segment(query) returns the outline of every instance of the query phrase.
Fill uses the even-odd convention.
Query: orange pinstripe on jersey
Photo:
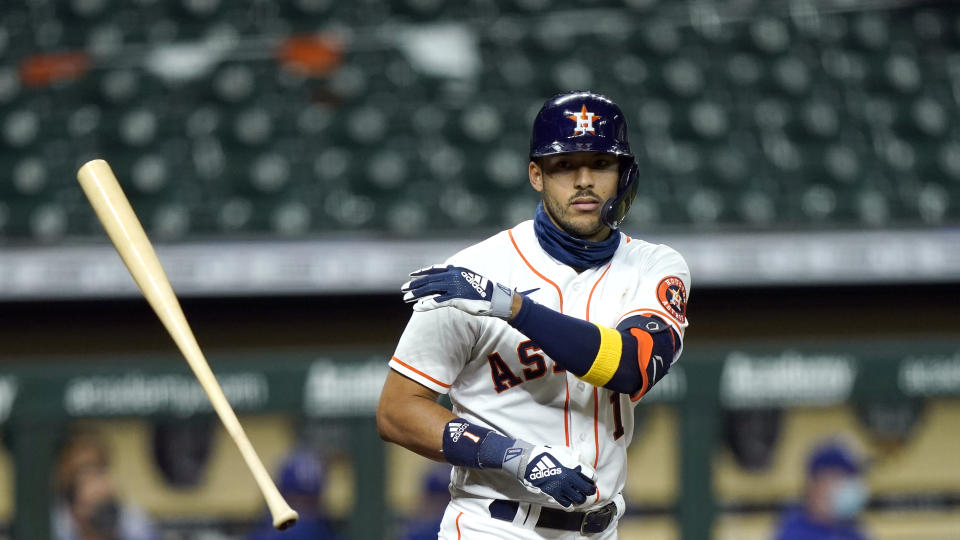
[[[554,282],[535,269],[523,254],[518,245],[514,237],[512,230],[508,230],[508,235],[514,248],[523,261],[532,272],[540,278],[553,286],[558,295],[559,301],[560,313],[563,313],[563,296],[560,287]],[[564,406],[564,425],[565,445],[570,448],[569,423],[568,417],[569,415],[569,383],[565,382],[566,394]]]
[[[593,391],[594,409],[594,427],[595,453],[594,468],[596,468],[599,460],[599,410],[598,391],[595,386]],[[591,289],[588,299],[586,309],[586,315],[585,320],[590,322],[590,309],[593,295],[597,287],[612,266],[612,261],[596,281]],[[596,494],[596,500],[599,500],[599,487]],[[627,240],[629,243],[629,236]]]
[[[596,468],[598,461],[599,456],[598,415],[598,406],[597,389],[595,386],[593,391],[594,407],[594,424],[595,446],[596,453],[595,454],[594,468]]]
[[[599,412],[598,389],[594,387],[593,395],[594,403],[594,425],[595,447],[596,453],[595,455],[594,468],[596,468],[599,460]],[[612,266],[612,261],[594,284],[588,297],[586,309],[586,321],[590,321],[590,308],[592,301],[592,297],[597,287]],[[599,487],[597,493],[597,500],[599,500]],[[631,240],[627,237],[627,243]]]
[[[512,230],[508,230],[508,234],[515,249],[520,257],[533,273],[554,287],[559,297],[560,307],[559,311],[563,314],[563,296],[560,287],[555,283],[536,270],[523,254],[515,240]]]
[[[565,389],[564,418],[564,424],[565,446],[570,447],[569,424],[568,420],[569,412],[569,405],[570,397],[569,386],[569,382],[566,378],[566,373],[565,376]]]
[[[459,525],[460,518],[462,517],[463,513],[464,512],[460,512],[457,517],[455,521],[455,523],[458,535],[458,540],[461,538],[461,533]]]
[[[593,295],[598,285],[602,280],[609,270],[612,265],[612,261],[604,271],[594,284],[588,297],[587,305],[586,310],[586,320],[590,322],[590,307]]]
[[[442,382],[417,369],[394,356],[393,355],[392,359],[401,365],[410,370],[441,386],[445,388],[451,388],[451,385]]]

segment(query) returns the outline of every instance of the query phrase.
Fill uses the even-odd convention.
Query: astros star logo
[[[569,115],[568,118],[576,122],[576,126],[574,130],[574,135],[583,135],[589,132],[595,134],[595,129],[593,125],[594,120],[600,118],[600,116],[588,111],[584,103],[580,112]]]
[[[678,311],[682,311],[684,302],[680,292],[678,289],[671,289],[673,288],[667,290],[668,303],[672,306]]]
[[[660,303],[673,318],[682,324],[685,320],[687,299],[684,285],[682,280],[675,276],[668,276],[660,281],[657,287],[657,296]]]

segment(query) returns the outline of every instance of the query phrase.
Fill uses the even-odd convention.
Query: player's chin
[[[584,237],[591,236],[602,231],[604,227],[600,220],[599,215],[572,215],[568,214],[564,229],[569,233],[577,236]]]
[[[571,204],[566,210],[565,215],[566,220],[571,223],[575,223],[579,227],[588,227],[595,226],[600,223],[601,208],[581,209]]]

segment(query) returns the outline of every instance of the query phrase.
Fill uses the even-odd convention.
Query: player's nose
[[[575,186],[580,189],[591,187],[594,185],[593,172],[591,168],[587,166],[581,166],[576,170],[575,177]]]

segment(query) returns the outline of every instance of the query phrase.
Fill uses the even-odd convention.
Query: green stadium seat
[[[858,219],[860,224],[870,227],[881,227],[888,226],[892,217],[891,214],[891,203],[888,196],[876,189],[867,188],[857,193],[855,197],[854,204]]]
[[[791,135],[799,139],[812,140],[826,140],[837,137],[840,132],[841,127],[849,121],[832,101],[816,97],[797,104],[795,129],[791,131]]]
[[[845,87],[857,88],[862,85],[868,74],[868,63],[864,55],[857,51],[840,47],[831,47],[824,50],[822,54],[822,61],[825,74],[833,83]]]
[[[427,231],[430,211],[419,201],[406,199],[396,201],[388,207],[382,217],[382,223],[385,228],[392,233],[401,236],[408,236],[412,237],[420,235]]]
[[[725,59],[724,66],[725,77],[730,83],[733,90],[739,92],[747,92],[753,90],[765,75],[765,71],[764,66],[760,59],[757,55],[747,52],[736,52]]]
[[[945,98],[938,99],[930,95],[922,95],[914,99],[900,102],[897,117],[894,122],[894,127],[900,135],[928,142],[944,137],[951,127],[956,109],[952,107],[948,109],[944,104],[950,102]]]
[[[0,103],[6,108],[11,103],[15,102],[21,94],[21,87],[19,74],[13,66],[4,65],[0,65]]]
[[[635,95],[638,88],[644,88],[649,77],[651,78],[650,67],[644,58],[631,52],[623,51],[613,61],[611,75],[614,83],[619,84],[619,90],[617,91],[618,103],[623,102],[622,107],[629,108],[639,101]]]
[[[38,143],[38,138],[41,134],[41,119],[38,113],[28,108],[7,109],[5,116],[3,114],[0,136],[3,144],[10,151],[22,151],[33,146]]]
[[[274,207],[269,215],[270,219],[270,232],[276,235],[287,237],[292,236],[302,236],[311,229],[313,218],[313,210],[306,204],[302,201],[296,200],[289,200],[278,204]]]
[[[937,170],[933,175],[943,177],[944,181],[955,186],[960,186],[960,141],[952,139],[943,142],[936,150],[936,153],[931,152],[925,153],[924,165],[931,165],[936,164]]]
[[[64,3],[66,7],[61,15],[75,18],[79,21],[88,21],[109,13],[109,10],[112,6],[110,0],[73,0]]]
[[[219,205],[208,210],[208,216],[213,223],[214,231],[230,235],[236,235],[248,230],[255,215],[255,205],[249,198],[235,196],[222,201]]]
[[[853,16],[851,28],[852,40],[857,46],[865,50],[872,51],[877,51],[886,49],[890,43],[890,32],[888,14],[882,12],[870,10],[866,10]]]
[[[686,213],[694,226],[710,226],[720,222],[724,214],[728,209],[723,195],[715,190],[710,188],[701,187],[692,191],[686,199],[685,204]]]
[[[232,140],[240,146],[251,148],[261,148],[269,144],[274,139],[274,118],[271,112],[260,106],[253,105],[245,108],[234,110],[232,115],[230,128]]]
[[[883,68],[887,86],[892,91],[902,95],[914,94],[923,87],[923,75],[918,64],[918,54],[914,51],[896,51],[884,59]]]
[[[808,163],[815,172],[820,168],[816,165],[822,165],[822,175],[816,175],[838,185],[852,185],[861,181],[865,167],[861,155],[853,145],[841,141],[824,144],[809,146]]]
[[[774,60],[772,64],[772,76],[776,87],[779,92],[794,98],[802,97],[811,90],[813,83],[810,71],[810,63],[797,56],[791,55],[786,55]]]
[[[689,57],[679,56],[665,62],[662,66],[662,73],[664,89],[669,95],[678,97],[682,99],[692,99],[700,95],[706,83],[704,71],[700,63]]]
[[[742,222],[745,222],[758,227],[765,227],[773,225],[777,219],[779,213],[777,207],[776,199],[767,192],[760,190],[750,190],[739,193],[739,199],[735,201],[737,214]]]
[[[360,172],[359,164],[361,159],[359,154],[355,155],[350,149],[339,146],[328,146],[318,151],[313,160],[313,172],[319,184],[325,187],[332,186],[341,186],[348,185],[351,178],[358,176]]]
[[[250,164],[250,168],[247,180],[250,184],[246,186],[253,193],[269,196],[286,193],[292,184],[290,175],[291,165],[286,156],[272,151],[266,151],[255,156]]]
[[[656,17],[645,22],[640,29],[637,39],[633,41],[632,45],[639,54],[646,58],[666,58],[678,51],[683,43],[683,36],[675,23],[663,17]]]
[[[503,144],[496,147],[491,147],[489,151],[483,155],[482,170],[483,185],[487,185],[492,189],[501,189],[506,194],[514,194],[526,187],[528,180],[527,170],[529,161],[527,153],[522,146]]]
[[[709,183],[728,190],[739,191],[745,188],[750,183],[755,172],[753,168],[757,155],[752,143],[744,133],[736,133],[729,136],[724,140],[710,145],[705,157],[707,161],[707,167],[706,171]]]
[[[512,46],[500,46],[496,48],[485,48],[483,58],[484,64],[482,78],[493,88],[504,89],[517,89],[523,91],[528,91],[536,76],[535,63],[523,48]]]
[[[790,27],[784,19],[777,17],[762,17],[748,23],[747,35],[743,44],[747,49],[762,55],[772,56],[784,53],[789,49],[791,41]]]
[[[255,92],[257,88],[257,79],[255,71],[249,65],[229,63],[218,68],[211,80],[213,94],[217,100],[225,104],[235,104],[244,102],[255,98]]]
[[[734,120],[730,118],[729,108],[723,104],[715,101],[705,100],[700,100],[690,104],[686,111],[686,122],[689,126],[689,133],[694,137],[707,140],[720,140],[726,138],[731,129],[731,124]]]

